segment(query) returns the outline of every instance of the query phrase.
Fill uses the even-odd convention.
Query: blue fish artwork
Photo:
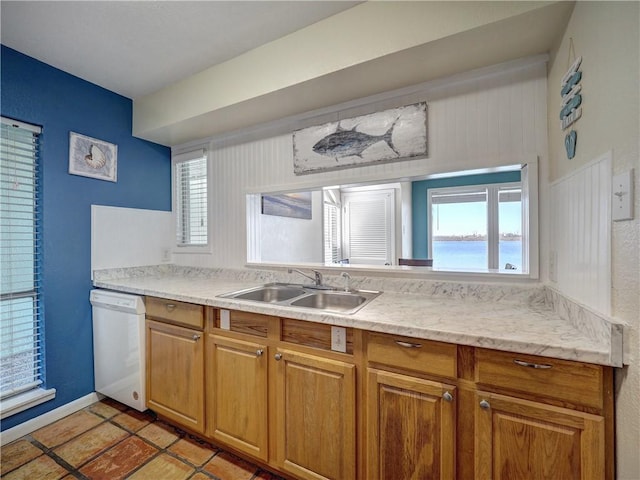
[[[386,162],[393,162],[427,156],[427,102],[413,104],[340,120],[297,130],[292,133],[294,173],[300,175],[314,173],[326,170],[349,168]]]
[[[338,124],[337,130],[333,133],[324,137],[315,144],[312,148],[313,151],[323,156],[335,157],[336,161],[342,157],[355,156],[362,157],[362,153],[367,149],[378,142],[383,141],[400,157],[400,154],[394,145],[392,139],[393,131],[397,121],[397,118],[384,135],[371,135],[357,131],[355,126],[349,130],[344,129]]]

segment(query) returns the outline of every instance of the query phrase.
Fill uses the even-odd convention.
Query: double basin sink
[[[321,287],[294,284],[276,283],[272,283],[221,295],[219,297],[266,303],[284,306],[310,308],[328,312],[347,314],[353,314],[382,293],[378,291],[354,290],[347,291]]]

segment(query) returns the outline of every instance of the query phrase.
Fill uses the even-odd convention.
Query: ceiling
[[[359,99],[478,68],[550,51],[565,29],[574,4],[570,1],[452,2],[262,1],[0,1],[1,44],[133,100],[133,135],[164,145],[177,146],[284,118],[290,118]],[[260,75],[253,74],[255,65],[259,66]]]
[[[148,94],[273,40],[284,36],[360,3],[352,1],[10,1],[2,0],[0,4],[1,18],[0,36],[2,44],[76,76],[132,99]]]

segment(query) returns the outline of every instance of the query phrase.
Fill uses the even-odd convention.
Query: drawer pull
[[[256,357],[261,357],[263,355],[264,351],[263,349],[258,349],[256,352]]]
[[[400,346],[402,347],[409,348],[421,348],[422,346],[421,344],[415,343],[406,342],[398,340],[396,340],[395,343]]]
[[[447,391],[443,394],[443,399],[448,402],[452,402],[453,401],[453,397],[451,393]]]
[[[165,304],[165,307],[168,312],[173,312],[171,311],[175,310],[176,306],[177,305],[173,304],[167,303],[169,304]]]
[[[488,401],[486,400],[481,400],[479,404],[482,409],[486,410],[490,409],[490,405]]]
[[[513,361],[516,365],[537,369],[551,369],[553,365],[547,364],[540,364],[523,361],[518,359],[514,359]]]

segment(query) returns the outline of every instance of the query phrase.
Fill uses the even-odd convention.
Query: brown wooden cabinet
[[[209,334],[207,338],[207,352],[206,356],[207,374],[207,436],[266,462],[268,457],[268,348],[265,344],[223,337],[219,335]]]
[[[476,395],[475,420],[475,478],[499,480],[523,479],[548,480],[589,480],[605,478],[605,422],[604,417],[493,393],[478,391]]]
[[[613,438],[613,395],[612,368],[578,362],[484,349],[476,349],[474,414],[475,424],[474,462],[475,478],[553,480],[560,478],[571,480],[614,479]]]
[[[613,368],[603,366],[356,330],[346,328],[346,353],[331,352],[331,325],[236,311],[225,312],[225,329],[213,308],[154,298],[147,298],[147,406],[164,417],[293,478],[304,480],[453,479],[468,480],[533,479],[614,480]]]
[[[286,349],[278,348],[274,356],[276,363],[276,402],[275,409],[277,429],[276,455],[279,468],[302,479],[318,480],[322,479],[351,480],[356,477],[356,416],[355,393],[355,366],[350,363]]]
[[[367,479],[393,480],[401,478],[407,480],[454,479],[455,475],[456,388],[452,385],[369,368],[368,378],[367,449]]]
[[[454,382],[456,375],[456,345],[376,333],[368,333],[366,347],[368,367],[366,429],[367,433],[366,478],[371,480],[412,479],[455,479],[457,390]]]
[[[176,422],[196,432],[204,433],[205,424],[204,417],[204,339],[201,331],[155,321],[146,320],[147,373],[147,406],[160,415]]]

